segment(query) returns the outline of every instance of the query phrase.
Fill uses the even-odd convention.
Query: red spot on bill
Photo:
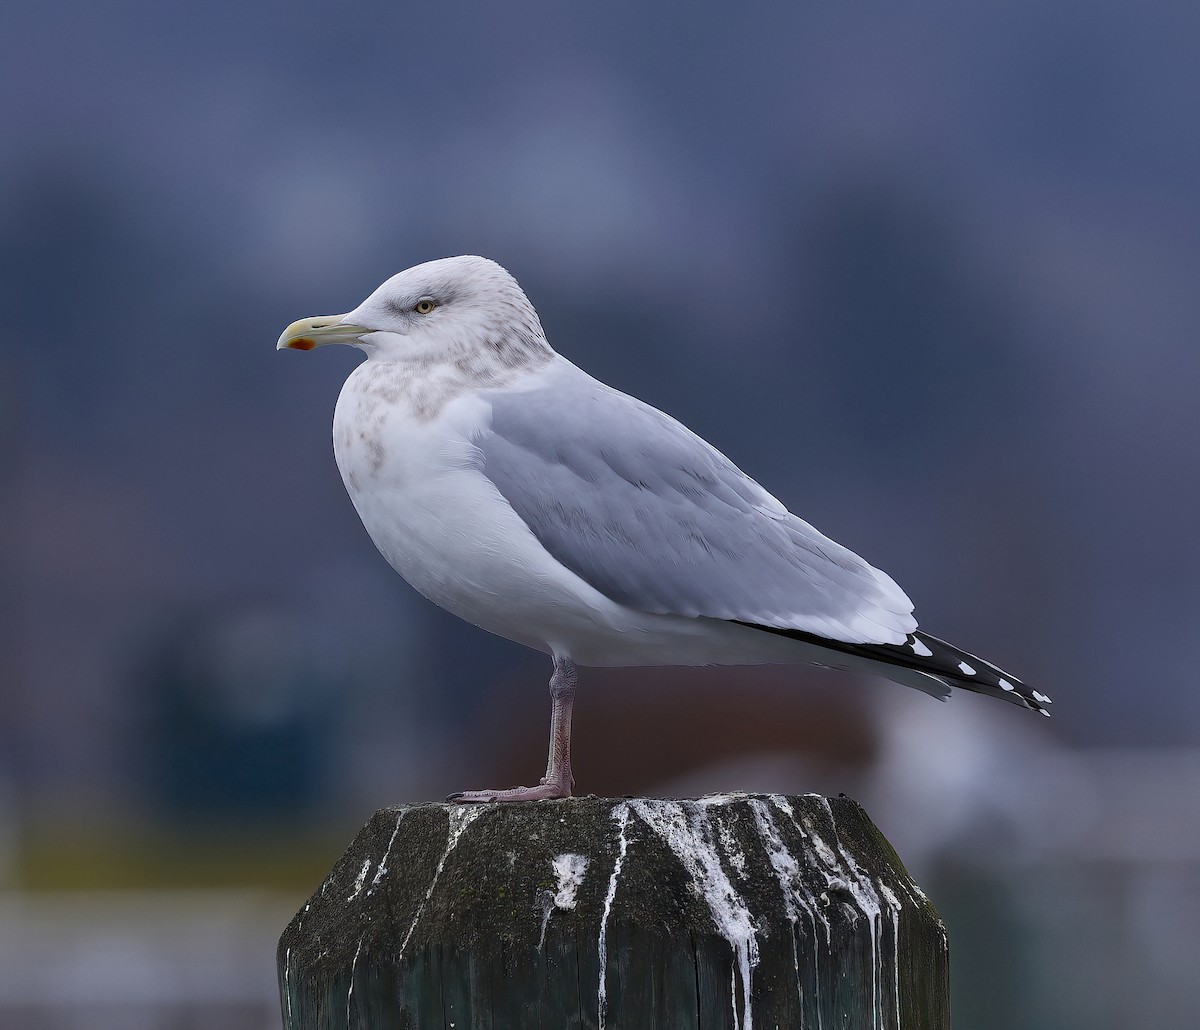
[[[317,346],[315,340],[309,337],[296,337],[289,340],[286,346],[291,349],[296,349],[306,351],[314,349]]]

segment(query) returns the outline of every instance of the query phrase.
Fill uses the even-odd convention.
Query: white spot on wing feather
[[[909,640],[909,645],[915,654],[922,657],[932,657],[933,653],[919,638],[914,636]]]

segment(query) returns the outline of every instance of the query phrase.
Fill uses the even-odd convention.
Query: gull
[[[366,355],[342,387],[333,418],[334,454],[346,488],[369,536],[390,565],[423,596],[470,623],[548,654],[552,657],[550,742],[545,775],[536,786],[459,792],[447,800],[462,802],[522,801],[569,797],[574,786],[569,745],[578,666],[811,664],[880,675],[945,701],[955,685],[1045,713],[1050,699],[996,666],[917,629],[912,603],[893,579],[795,515],[715,448],[664,412],[599,382],[551,348],[535,310],[513,276],[489,258],[460,256],[423,263],[391,277],[347,314],[300,319],[285,328],[276,347],[305,351],[331,343],[353,345]]]

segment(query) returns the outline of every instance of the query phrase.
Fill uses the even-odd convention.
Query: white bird
[[[345,381],[333,417],[334,452],[343,481],[370,537],[391,566],[427,599],[482,628],[552,655],[550,744],[546,773],[538,786],[461,792],[450,799],[464,802],[558,798],[571,795],[570,735],[577,667],[805,663],[875,673],[945,700],[952,684],[1045,712],[1049,699],[995,666],[918,630],[912,603],[891,578],[803,521],[710,445],[665,413],[595,380],[550,347],[534,309],[513,277],[493,260],[465,255],[428,262],[394,275],[348,314],[298,320],[284,330],[277,347],[305,350],[333,342],[356,346],[368,356]]]

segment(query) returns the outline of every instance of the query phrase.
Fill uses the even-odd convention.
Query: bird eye
[[[417,313],[424,315],[431,313],[438,304],[434,299],[425,298],[420,300],[415,304],[414,308]]]

